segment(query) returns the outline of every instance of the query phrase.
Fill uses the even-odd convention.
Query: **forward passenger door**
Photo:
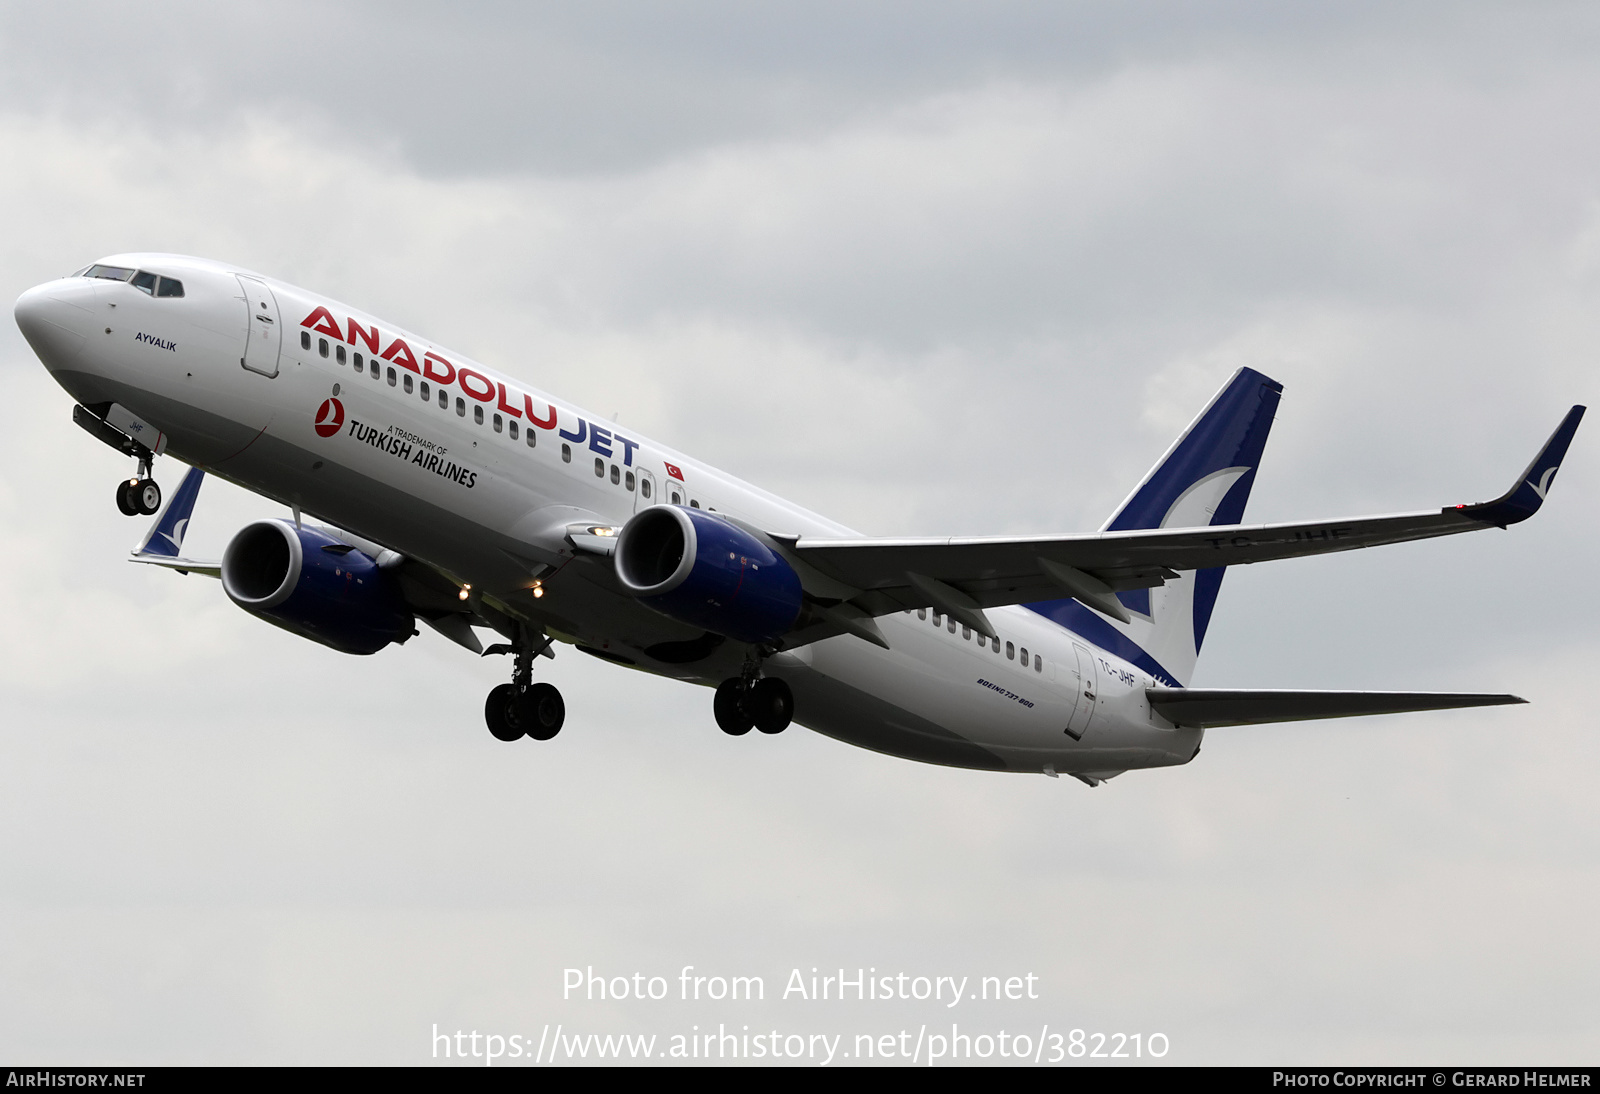
[[[237,274],[244,293],[247,310],[247,325],[245,355],[240,361],[244,368],[268,377],[277,376],[282,333],[278,305],[270,288],[262,281]]]

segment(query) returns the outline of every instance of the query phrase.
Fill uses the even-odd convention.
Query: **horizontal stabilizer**
[[[1403,692],[1207,689],[1153,687],[1145,690],[1149,703],[1158,714],[1177,725],[1201,728],[1347,717],[1525,703],[1521,697],[1505,694]]]

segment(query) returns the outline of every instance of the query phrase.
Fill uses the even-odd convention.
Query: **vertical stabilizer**
[[[1257,371],[1242,367],[1183,433],[1103,526],[1102,531],[1193,527],[1240,524],[1283,387]],[[1131,621],[1116,622],[1072,599],[1033,603],[1026,606],[1141,667],[1169,686],[1184,686],[1190,681],[1224,575],[1224,568],[1182,572],[1161,587],[1117,593]]]

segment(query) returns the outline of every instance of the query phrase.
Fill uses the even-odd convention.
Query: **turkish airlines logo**
[[[339,398],[328,398],[321,405],[318,411],[314,427],[319,437],[328,438],[339,432],[345,422],[345,412]]]

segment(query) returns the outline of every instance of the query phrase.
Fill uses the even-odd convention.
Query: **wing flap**
[[[1179,726],[1203,728],[1400,713],[1526,703],[1522,698],[1510,694],[1212,689],[1151,687],[1145,693],[1156,713]]]

